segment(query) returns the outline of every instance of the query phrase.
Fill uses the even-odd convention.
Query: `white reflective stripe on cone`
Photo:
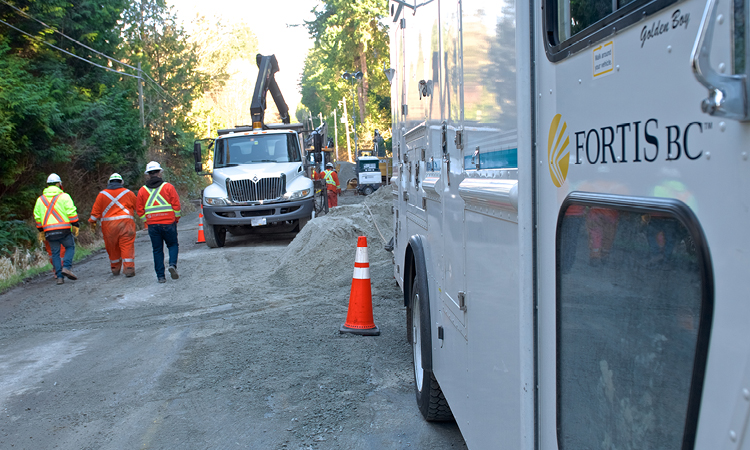
[[[353,277],[355,279],[364,279],[369,280],[370,278],[370,271],[369,267],[356,267],[354,268]]]
[[[367,247],[357,247],[357,249],[355,257],[355,263],[365,263],[369,262],[368,259],[368,254]]]
[[[110,221],[128,219],[133,219],[134,221],[134,217],[131,215],[121,215],[119,216],[114,216],[101,219],[102,222],[106,221]]]

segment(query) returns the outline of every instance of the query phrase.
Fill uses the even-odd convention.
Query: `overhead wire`
[[[5,0],[0,0],[3,3],[9,6],[25,17],[29,19],[33,20],[39,23],[45,27],[73,42],[89,50],[114,62],[121,64],[134,70],[141,70],[139,69],[96,50],[66,35],[55,28],[32,16],[15,6],[9,3]]]
[[[139,72],[141,76],[135,76],[96,64],[59,48],[47,42],[33,36],[5,22],[1,22],[13,28],[54,48],[82,60],[89,62],[94,65],[117,73],[121,73],[136,78],[141,79],[145,81],[143,77],[149,80],[165,93],[169,95],[163,87],[151,77],[141,69],[123,62],[115,58],[100,52],[66,35],[55,28],[32,16],[15,6],[9,3],[5,0],[0,0],[3,3],[9,6],[22,15],[27,18],[36,21],[46,28],[87,49],[113,62],[115,62]]]
[[[116,70],[93,62],[87,59],[74,54],[58,47],[38,37],[32,35],[0,19],[0,23],[1,23],[33,39],[37,41],[45,44],[55,49],[87,63],[106,70],[112,72],[123,75],[142,80],[143,78],[137,75],[133,75],[126,72]]]

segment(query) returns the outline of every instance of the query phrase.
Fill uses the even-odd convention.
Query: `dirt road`
[[[390,254],[382,250],[382,240],[390,237],[390,199],[384,194],[370,204],[346,205],[310,222],[299,235],[228,237],[226,247],[217,250],[194,244],[197,234],[197,214],[184,218],[180,224],[179,279],[157,285],[148,235],[139,233],[136,243],[136,278],[112,277],[104,251],[73,268],[80,279],[57,287],[51,277],[44,276],[0,295],[0,449],[428,449],[466,448],[456,425],[423,422],[414,402],[410,347],[406,342],[401,294],[393,278]],[[342,335],[338,331],[346,316],[357,234],[368,235],[375,321],[383,334],[377,337]]]

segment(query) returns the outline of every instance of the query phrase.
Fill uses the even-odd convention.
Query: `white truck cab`
[[[212,184],[205,189],[202,197],[204,220],[204,231],[207,245],[214,248],[224,246],[226,232],[233,234],[245,234],[254,230],[285,232],[300,230],[312,216],[313,206],[313,181],[305,175],[298,133],[293,128],[302,124],[296,124],[272,129],[262,129],[254,130],[250,127],[239,127],[232,129],[219,130],[219,136],[214,140]]]

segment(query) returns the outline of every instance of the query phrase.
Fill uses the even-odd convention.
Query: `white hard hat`
[[[152,161],[147,164],[146,168],[145,173],[148,173],[154,171],[161,171],[162,169],[159,163],[155,161]]]
[[[123,180],[120,174],[116,173],[114,173],[110,176],[109,181],[123,181]]]
[[[47,183],[50,184],[57,183],[61,183],[61,179],[60,178],[57,174],[53,173],[51,174],[50,174],[47,180]]]
[[[334,166],[333,164],[329,162],[329,163],[326,164],[326,167],[330,167],[333,168]]]

